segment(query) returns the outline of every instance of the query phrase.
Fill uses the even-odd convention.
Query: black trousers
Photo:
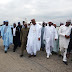
[[[17,37],[18,46],[21,47],[20,35],[20,32]]]
[[[16,36],[13,36],[13,42],[14,46],[13,50],[16,50],[18,45],[18,41]]]

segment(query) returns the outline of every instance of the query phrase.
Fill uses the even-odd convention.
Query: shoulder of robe
[[[56,29],[54,28],[56,27],[52,26],[53,29]]]
[[[11,28],[10,24],[9,26],[8,24],[8,28]]]
[[[72,27],[70,25],[69,27],[72,29]]]
[[[55,28],[52,24],[51,27]]]
[[[62,28],[66,26],[64,25],[63,25],[58,28]]]
[[[38,24],[35,24],[40,28],[42,28],[42,26]]]
[[[31,25],[29,29],[32,29],[33,25]]]
[[[44,30],[49,29],[47,26],[44,28]]]

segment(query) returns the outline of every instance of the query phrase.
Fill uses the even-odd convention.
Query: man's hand
[[[70,37],[71,36],[67,36],[68,40]]]
[[[37,39],[40,41],[40,38]]]
[[[65,38],[69,39],[71,37],[66,35],[65,34]]]

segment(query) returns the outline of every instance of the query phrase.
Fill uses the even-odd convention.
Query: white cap
[[[71,20],[67,20],[66,22],[71,22]]]
[[[7,22],[8,22],[8,20],[4,21]]]

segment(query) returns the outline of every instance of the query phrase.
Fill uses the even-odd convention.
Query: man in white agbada
[[[66,59],[67,49],[69,44],[70,38],[71,27],[70,24],[72,22],[68,21],[67,20],[66,25],[62,25],[59,29],[59,45],[61,53],[61,54],[63,57],[63,61],[67,66],[67,57]]]
[[[27,44],[27,48],[26,49],[29,55],[29,57],[33,56],[33,54],[35,58],[37,51],[40,51],[41,43],[40,39],[41,41],[41,26],[37,24],[36,25],[35,19],[33,19],[31,20],[32,24],[29,31]]]
[[[50,52],[52,53],[54,46],[54,41],[58,39],[58,35],[56,31],[55,27],[54,27],[52,22],[48,22],[49,26],[48,26],[50,33],[50,38],[51,36],[50,41]]]
[[[48,26],[46,26],[44,30],[43,40],[45,41],[45,47],[47,55],[47,58],[49,58],[50,52],[51,54],[50,49],[50,38],[51,36],[50,31]]]

